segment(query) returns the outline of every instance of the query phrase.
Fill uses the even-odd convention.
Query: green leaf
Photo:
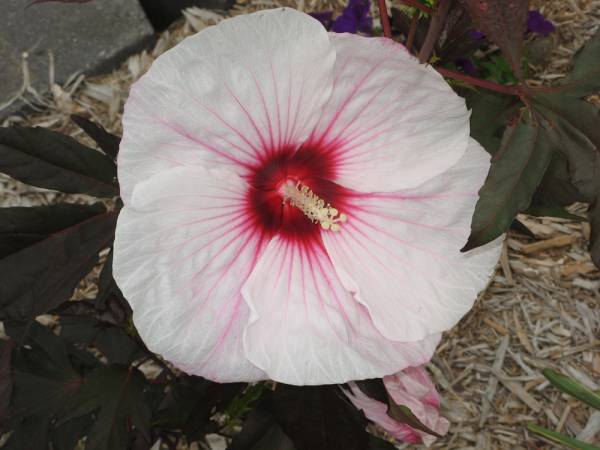
[[[538,217],[553,217],[571,220],[573,221],[580,222],[585,220],[583,217],[576,215],[570,213],[563,208],[557,207],[538,205],[533,205],[533,204],[523,212],[527,214]]]
[[[26,207],[14,207],[0,208],[0,257],[4,257],[47,238],[51,235],[103,212],[104,208],[101,204],[89,205],[83,205],[62,203],[58,205]]]
[[[473,20],[477,29],[485,33],[486,37],[499,47],[512,68],[517,78],[522,79],[521,63],[523,42],[525,33],[529,2],[525,0],[462,0],[463,5]]]
[[[552,153],[556,147],[556,137],[550,129],[534,122],[525,113],[520,122],[506,128],[500,148],[493,158],[491,168],[483,186],[480,190],[471,225],[471,234],[462,251],[467,251],[490,242],[507,231],[517,214],[527,209],[534,193],[551,161]]]
[[[100,214],[71,226],[49,236],[0,260],[0,271],[3,275],[0,285],[0,319],[29,320],[56,307],[70,298],[74,289],[80,281],[98,263],[98,253],[103,249],[112,245],[117,216],[117,211]]]
[[[79,392],[69,402],[69,411],[58,420],[58,426],[71,419],[91,413],[96,411],[96,418],[87,437],[86,450],[126,450],[130,439],[131,424],[150,441],[149,431],[151,412],[144,397],[145,378],[137,369],[120,366],[112,365],[96,369],[86,376]]]
[[[566,393],[584,402],[595,409],[600,410],[600,393],[592,391],[580,383],[576,380],[550,369],[544,369],[542,372],[545,377],[556,387],[562,392]]]
[[[564,445],[568,448],[575,450],[600,450],[600,448],[595,446],[561,434],[547,429],[537,425],[531,423],[527,425],[528,430],[549,440],[555,443]]]
[[[115,159],[118,153],[121,138],[108,132],[101,126],[79,115],[71,115],[71,119],[89,136],[92,138],[105,153]]]
[[[69,193],[79,193],[102,197],[113,197],[119,194],[116,178],[116,165],[110,158],[95,150],[81,144],[77,141],[63,134],[40,128],[31,128],[11,127],[9,128],[0,128],[0,171],[22,182],[39,187]]]

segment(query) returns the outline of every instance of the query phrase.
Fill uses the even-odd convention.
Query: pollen
[[[335,232],[340,231],[341,225],[347,221],[347,215],[340,212],[318,196],[305,185],[298,181],[296,184],[290,181],[284,184],[280,189],[283,199],[283,204],[289,204],[299,209],[314,223],[319,223],[323,229]]]

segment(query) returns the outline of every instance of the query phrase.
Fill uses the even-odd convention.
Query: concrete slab
[[[53,55],[56,83],[64,82],[73,74],[80,71],[89,74],[110,70],[127,55],[152,42],[154,31],[137,0],[97,0],[87,3],[66,3],[50,2],[27,7],[31,0],[3,0],[0,18],[0,106],[8,101],[22,87],[22,54],[26,52],[33,87],[42,93],[49,90],[49,54]],[[0,119],[23,105],[15,104],[8,109],[0,110]]]

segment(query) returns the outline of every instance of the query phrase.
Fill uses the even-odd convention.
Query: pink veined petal
[[[351,380],[378,377],[395,372],[410,365],[421,364],[430,358],[440,338],[438,334],[426,337],[423,341],[407,343],[391,341],[385,338],[375,329],[365,308],[354,300],[342,286],[321,243],[317,241],[308,243],[287,241],[275,236],[269,243],[242,290],[243,296],[252,311],[243,339],[245,352],[248,359],[274,380],[288,384],[311,385],[342,383]]]
[[[334,88],[311,139],[332,151],[337,161],[337,183],[360,192],[385,192],[415,187],[446,170],[459,160],[466,151],[469,135],[469,115],[463,99],[456,95],[439,74],[430,66],[422,65],[401,45],[384,38],[367,38],[355,35],[330,33],[330,38],[336,52]]]
[[[124,202],[128,204],[134,184],[168,168],[187,165],[224,166],[239,174],[275,149],[287,145],[300,145],[314,127],[319,112],[331,93],[335,55],[327,34],[320,23],[308,15],[288,8],[280,8],[227,19],[188,38],[159,57],[148,71],[133,87],[126,105],[123,119],[124,133],[119,152],[119,178]]]
[[[410,367],[396,374],[384,378],[384,384],[389,394],[397,404],[407,406],[424,425],[441,435],[447,434],[449,422],[439,415],[439,396],[425,369],[421,367]],[[428,447],[436,440],[435,436],[415,429],[392,418],[387,413],[387,405],[372,398],[363,393],[355,383],[349,383],[350,392],[344,391],[353,404],[364,412],[366,417],[380,426],[395,438],[401,441],[415,444],[422,443]],[[431,398],[435,398],[437,402],[431,403]]]
[[[368,194],[351,199],[352,207],[348,208],[348,220],[339,233],[323,233],[323,239],[336,271],[346,289],[352,291],[357,299],[368,308],[377,329],[387,338],[405,341],[418,341],[431,334],[449,329],[471,308],[478,294],[486,285],[499,257],[502,238],[467,253],[459,251],[466,241],[470,230],[470,223],[479,190],[489,169],[489,156],[478,143],[471,139],[468,150],[462,159],[446,172],[437,176],[418,188],[392,193]]]
[[[254,225],[246,216],[244,196],[246,185],[238,176],[222,169],[207,170],[198,166],[175,168],[162,172],[136,185],[130,203],[123,208],[118,220],[114,250],[113,272],[117,283],[132,307],[134,323],[140,335],[150,350],[161,355],[186,372],[222,382],[258,380],[266,378],[265,374],[245,358],[242,346],[242,332],[250,313],[239,292],[266,243],[266,239],[254,230]]]

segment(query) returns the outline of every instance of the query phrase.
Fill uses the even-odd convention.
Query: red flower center
[[[335,177],[335,161],[331,152],[325,150],[317,145],[306,145],[296,151],[291,147],[283,148],[272,152],[251,170],[249,177],[248,206],[250,213],[254,218],[258,227],[269,235],[278,233],[291,239],[317,237],[321,228],[318,223],[314,223],[298,208],[284,201],[281,191],[281,186],[287,183],[300,184],[308,187],[314,194],[336,208],[344,208],[346,198],[348,193],[346,189],[332,181]]]

